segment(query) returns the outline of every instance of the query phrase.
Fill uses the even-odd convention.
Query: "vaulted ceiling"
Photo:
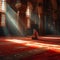
[[[12,6],[14,10],[15,9],[15,5],[17,1],[19,1],[23,4],[22,5],[26,6],[28,1],[30,1],[32,3],[33,7],[37,5],[37,4],[42,5],[43,4],[43,0],[7,0],[7,3],[10,4],[11,8]]]

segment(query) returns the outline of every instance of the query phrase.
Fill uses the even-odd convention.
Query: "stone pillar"
[[[58,27],[56,25],[58,24],[56,24],[58,17],[57,13],[58,9],[57,8],[57,4],[56,0],[51,0],[53,10],[52,8],[52,11],[53,23],[55,30],[54,28],[55,32],[55,35],[57,31],[56,27]]]
[[[6,14],[5,16],[6,10],[6,0],[2,0],[2,9],[1,20],[1,26],[4,27],[6,26]]]
[[[0,28],[1,26],[1,18],[2,6],[2,1],[0,0]]]
[[[57,18],[57,5],[56,0],[51,0],[52,6],[53,10],[52,8],[52,14],[54,22]]]
[[[29,18],[31,18],[32,6],[31,2],[28,1],[27,4],[26,16],[27,18],[27,27],[26,25],[27,29],[27,35],[28,35],[32,34],[30,33],[31,29],[31,19]]]
[[[18,28],[19,28],[19,11],[17,11],[17,22],[16,20]]]
[[[30,26],[30,15],[31,13],[29,7],[28,5],[26,13],[27,21],[27,27],[29,30]]]
[[[38,11],[39,21],[38,25],[39,23],[39,28],[40,30],[38,31],[41,31],[43,27],[42,17],[43,11],[42,5],[40,6],[38,6]]]
[[[31,2],[28,2],[27,5],[26,15],[27,19],[27,28],[30,28],[30,21],[31,23],[30,19],[32,10],[32,6]]]
[[[20,28],[21,28],[19,24],[20,15],[19,17],[20,11],[19,10],[21,6],[21,2],[18,0],[17,1],[17,2],[15,6],[17,10],[17,20],[16,18],[17,26],[20,33]]]
[[[0,0],[0,13],[2,10],[2,0]]]

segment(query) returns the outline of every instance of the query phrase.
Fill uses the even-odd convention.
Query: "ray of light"
[[[16,35],[19,35],[24,36],[23,31],[22,33],[22,29],[19,28],[20,26],[19,27],[16,21],[17,21],[17,16],[15,11],[7,4],[7,6],[6,17],[9,24],[8,25],[10,26],[10,30],[14,33],[15,31],[12,30],[15,29],[16,31]]]
[[[60,37],[43,37],[41,38],[52,39],[60,39]]]
[[[39,48],[43,48],[49,50],[49,49],[60,53],[60,45],[48,44],[44,43],[40,43],[32,41],[27,41],[15,39],[10,40],[10,39],[5,40],[7,41],[15,43],[22,44],[23,44],[23,45],[32,47]]]

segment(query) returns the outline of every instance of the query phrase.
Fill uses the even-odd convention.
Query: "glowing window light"
[[[27,8],[26,14],[29,18],[30,15],[30,12],[29,5]]]
[[[5,5],[5,0],[2,0],[2,11],[4,12],[6,8]]]
[[[28,5],[26,13],[27,19],[27,26],[29,29],[30,25],[30,17],[31,13],[29,7]]]
[[[48,44],[44,43],[40,43],[32,41],[27,41],[14,39],[10,40],[10,39],[5,40],[11,42],[15,43],[22,44],[26,46],[28,46],[38,48],[42,48],[46,49],[50,50],[48,49],[55,51],[55,52],[59,52],[60,54],[60,45]]]
[[[27,8],[26,13],[27,17],[30,17],[31,16],[32,8],[33,10],[32,3],[31,2],[27,2]]]
[[[2,9],[1,10],[2,6],[2,1],[0,0],[0,13]]]

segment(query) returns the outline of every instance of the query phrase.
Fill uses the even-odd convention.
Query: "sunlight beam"
[[[36,42],[32,41],[27,41],[15,39],[10,40],[10,39],[5,40],[11,42],[15,43],[20,44],[31,47],[38,48],[43,48],[49,50],[54,50],[52,51],[59,52],[60,54],[60,45],[51,44],[41,43]]]

